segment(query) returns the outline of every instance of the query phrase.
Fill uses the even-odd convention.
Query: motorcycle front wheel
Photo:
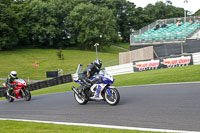
[[[22,97],[24,97],[26,101],[30,101],[31,99],[31,94],[29,90],[25,89],[24,91],[24,95],[26,95]]]
[[[81,105],[83,105],[87,103],[89,101],[85,99],[80,97],[75,93],[74,92],[74,97],[77,102]]]
[[[110,88],[111,97],[107,91],[105,91],[105,98],[106,102],[110,105],[115,105],[119,102],[120,98],[120,95],[117,89],[115,88]]]

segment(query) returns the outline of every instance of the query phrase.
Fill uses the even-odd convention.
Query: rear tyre
[[[106,102],[110,105],[115,105],[119,102],[120,98],[120,95],[117,89],[115,88],[110,88],[111,96],[109,95],[107,91],[105,91],[105,97],[104,95]]]
[[[31,94],[29,90],[25,89],[24,92],[25,96],[22,97],[24,97],[26,101],[30,101],[31,99]]]
[[[80,97],[75,93],[74,92],[74,97],[77,102],[81,105],[84,105],[89,101],[85,99]]]

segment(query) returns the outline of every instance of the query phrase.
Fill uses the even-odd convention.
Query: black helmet
[[[102,65],[102,61],[99,59],[95,59],[94,62],[95,67],[96,67],[99,71]]]

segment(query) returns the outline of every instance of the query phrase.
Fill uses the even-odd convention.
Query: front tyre
[[[120,95],[117,89],[115,88],[110,88],[111,97],[107,91],[105,91],[105,99],[107,103],[111,105],[115,105],[119,102],[120,98]]]
[[[74,92],[74,97],[77,102],[81,105],[83,105],[87,103],[89,101],[85,99],[80,97],[75,93]]]
[[[26,95],[22,97],[24,97],[26,101],[30,101],[31,99],[31,94],[29,90],[25,89],[24,91],[24,95]]]

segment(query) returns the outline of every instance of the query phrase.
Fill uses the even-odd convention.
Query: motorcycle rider
[[[84,90],[86,90],[90,88],[93,84],[99,80],[100,79],[94,80],[89,79],[96,73],[98,74],[102,65],[102,61],[99,59],[95,59],[93,63],[88,64],[87,68],[83,71],[82,76],[79,78],[84,84],[79,91],[80,94],[85,97],[85,93]],[[101,92],[97,90],[96,89],[97,95],[98,96],[99,94],[97,93]]]
[[[14,82],[15,79],[18,79],[17,74],[17,72],[15,71],[11,71],[9,75],[8,76],[6,83],[6,85],[8,89],[8,94],[12,96],[13,90],[17,85],[18,84],[13,85],[12,82]]]

